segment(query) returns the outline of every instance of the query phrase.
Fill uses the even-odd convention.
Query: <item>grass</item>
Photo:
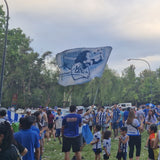
[[[63,160],[64,158],[64,153],[62,151],[62,145],[59,144],[58,139],[55,140],[57,141],[53,141],[53,139],[49,142],[45,142],[45,149],[43,157],[43,160]],[[144,149],[145,144],[148,137],[147,131],[145,131],[142,133],[141,146],[141,153],[140,160],[147,160],[148,156],[148,151]],[[94,160],[94,154],[92,150],[92,146],[91,145],[87,145],[83,148],[82,155],[85,159],[86,160]],[[110,160],[117,160],[116,157],[117,152],[118,148],[118,140],[113,140],[113,138],[112,137],[111,149],[111,153]],[[74,152],[70,152],[70,158],[72,158],[74,154],[72,153]],[[101,155],[101,160],[103,160],[102,153]],[[134,153],[134,160],[135,158],[135,151]],[[127,159],[129,159],[128,156],[127,154]]]

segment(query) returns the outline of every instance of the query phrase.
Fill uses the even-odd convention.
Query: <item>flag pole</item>
[[[99,84],[96,90],[95,97],[94,95],[93,106],[95,103],[95,99],[96,101],[98,91],[99,89]]]

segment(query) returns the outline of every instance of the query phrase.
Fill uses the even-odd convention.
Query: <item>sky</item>
[[[9,7],[10,13],[9,28],[21,28],[26,35],[33,39],[31,46],[35,51],[41,54],[47,51],[51,51],[55,55],[58,53],[67,49],[85,47],[91,47],[112,46],[113,49],[109,58],[108,63],[109,68],[115,70],[120,74],[124,69],[132,64],[135,65],[137,75],[143,70],[148,68],[147,63],[140,61],[127,61],[128,58],[144,59],[148,61],[151,67],[151,70],[155,70],[160,67],[160,8],[160,0],[92,0],[40,0],[7,0]],[[0,4],[4,5],[4,1],[0,0]]]

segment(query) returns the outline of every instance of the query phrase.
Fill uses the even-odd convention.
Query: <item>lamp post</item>
[[[151,67],[148,61],[144,59],[137,59],[131,58],[126,60],[129,60],[127,61],[136,60],[145,62],[148,66],[150,71],[150,89],[151,99],[150,103],[152,103],[152,85],[151,72]]]
[[[1,108],[2,95],[3,81],[4,73],[5,65],[6,51],[7,42],[8,28],[9,14],[9,8],[6,0],[4,0],[6,6],[7,12],[6,26],[5,31],[5,38],[3,52],[2,66],[1,69],[1,76],[0,81],[1,79],[0,84],[0,106]]]

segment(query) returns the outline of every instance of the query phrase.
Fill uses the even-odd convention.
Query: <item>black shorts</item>
[[[65,137],[64,135],[63,139],[63,143],[62,152],[69,152],[72,146],[72,151],[75,152],[79,152],[80,150],[80,146],[81,148],[80,143],[80,136],[73,138]]]
[[[100,148],[98,149],[93,149],[93,150],[95,154],[96,155],[100,154],[102,151],[102,149]]]
[[[106,153],[105,155],[104,153],[103,158],[105,160],[109,159],[109,155],[108,157]]]
[[[113,123],[112,121],[112,129],[118,129],[119,125],[119,123],[115,122]]]
[[[60,137],[61,129],[56,129],[56,134],[55,135],[56,137]]]
[[[53,123],[49,123],[51,124],[48,124],[48,128],[51,130],[53,127]]]

